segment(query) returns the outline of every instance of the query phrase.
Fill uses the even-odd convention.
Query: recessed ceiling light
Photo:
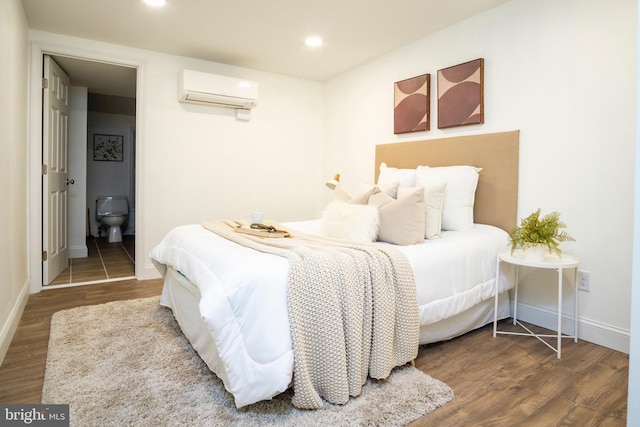
[[[321,37],[315,36],[310,36],[305,40],[305,44],[310,47],[317,47],[322,45],[323,41]]]
[[[157,7],[161,7],[165,5],[166,1],[164,0],[144,0],[145,3],[151,6]]]

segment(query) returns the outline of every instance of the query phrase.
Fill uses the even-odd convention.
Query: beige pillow
[[[369,200],[369,204],[377,206],[379,211],[379,219],[378,240],[399,245],[412,245],[424,242],[425,230],[426,205],[424,199],[424,189],[415,187],[413,191],[407,193],[394,199],[382,192],[376,193],[370,196]]]
[[[400,187],[398,191],[398,198],[415,190],[415,188],[424,188],[424,197],[426,205],[425,216],[425,239],[435,239],[441,237],[443,209],[447,184],[444,182],[439,183],[428,184],[423,187]]]

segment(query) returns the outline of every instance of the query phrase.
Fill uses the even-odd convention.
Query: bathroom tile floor
[[[88,258],[70,258],[68,267],[49,285],[83,284],[117,280],[135,277],[135,235],[125,235],[122,242],[114,243],[109,243],[107,237],[87,237]]]

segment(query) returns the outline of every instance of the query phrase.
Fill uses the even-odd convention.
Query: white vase
[[[544,262],[547,251],[546,246],[542,245],[537,245],[526,248],[524,251],[524,256],[526,260],[534,262],[540,263]]]

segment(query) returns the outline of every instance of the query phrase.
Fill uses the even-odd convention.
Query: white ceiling
[[[70,77],[72,86],[87,87],[89,92],[99,94],[132,98],[136,98],[136,69],[132,68],[73,58],[59,56],[55,55],[54,59]]]
[[[404,45],[505,2],[508,0],[275,0],[167,0],[167,5],[161,9],[149,7],[139,0],[22,0],[30,28],[39,30],[201,59],[319,81],[324,81]],[[320,35],[326,43],[320,48],[308,48],[303,42],[308,35]]]

